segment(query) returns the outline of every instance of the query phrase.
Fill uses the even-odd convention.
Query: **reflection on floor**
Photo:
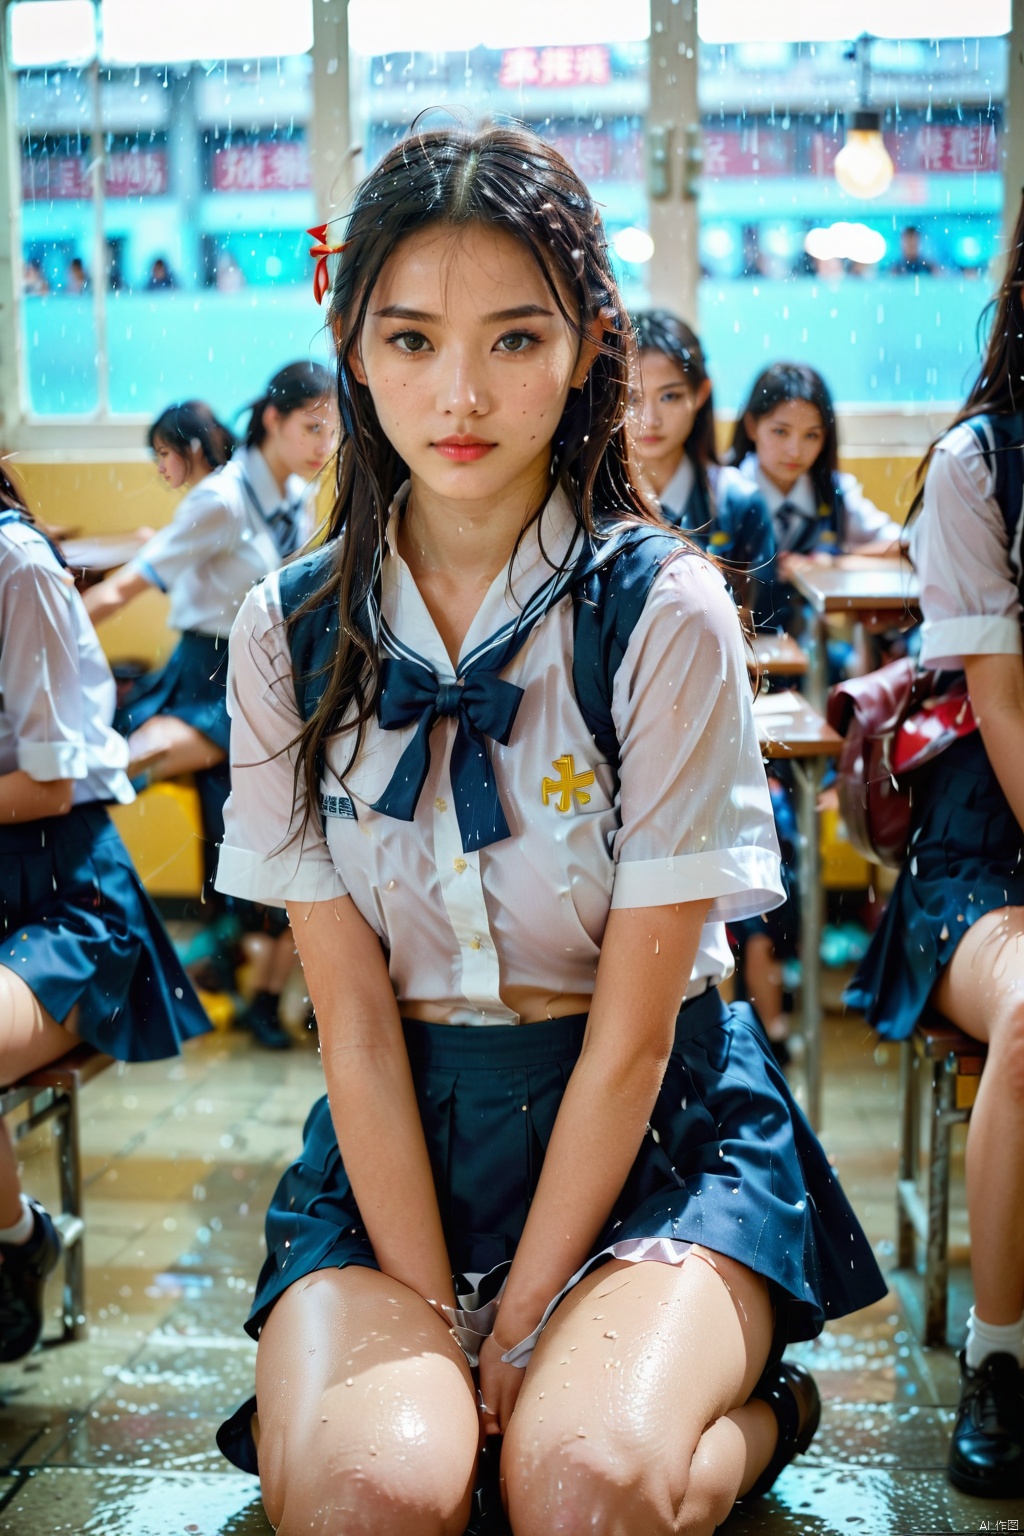
[[[262,1215],[283,1164],[297,1151],[303,1118],[321,1089],[320,1059],[308,1040],[286,1055],[260,1052],[243,1033],[216,1034],[190,1048],[183,1061],[108,1071],[83,1091],[83,1131],[86,1189],[89,1337],[83,1343],[46,1347],[18,1366],[0,1367],[0,1534],[94,1533],[109,1536],[269,1536],[255,1480],[237,1473],[219,1456],[213,1438],[216,1423],[251,1387],[255,1348],[240,1331],[262,1255]],[[772,1496],[728,1522],[735,1536],[817,1536],[838,1531],[883,1536],[891,1532],[977,1531],[983,1521],[1024,1515],[954,1493],[942,1473],[957,1388],[952,1350],[921,1351],[907,1320],[913,1286],[792,1351],[815,1371],[825,1403],[824,1422],[809,1455],[781,1477]],[[878,1046],[859,1020],[833,1018],[826,1029],[825,1141],[886,1269],[893,1263],[897,1051]],[[54,1156],[45,1129],[25,1142],[27,1188],[45,1200],[54,1200]],[[961,1168],[958,1163],[953,1236],[959,1259],[953,1310],[957,1334],[968,1310]],[[51,1283],[48,1335],[58,1332],[59,1285]]]

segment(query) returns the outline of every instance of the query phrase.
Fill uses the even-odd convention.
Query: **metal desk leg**
[[[821,1128],[821,1020],[820,947],[823,919],[823,896],[820,880],[820,858],[817,801],[824,770],[824,759],[806,758],[792,763],[796,788],[799,837],[799,862],[801,973],[801,1014],[805,1048],[808,1118],[815,1132]]]
[[[809,669],[807,684],[808,700],[821,715],[826,714],[828,690],[828,653],[827,648],[828,634],[827,619],[824,613],[819,614],[812,611],[809,615],[812,642],[810,646]]]

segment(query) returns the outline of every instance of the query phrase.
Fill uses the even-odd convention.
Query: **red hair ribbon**
[[[306,230],[308,234],[313,237],[315,243],[310,247],[309,254],[317,259],[313,280],[313,290],[315,299],[318,305],[322,303],[322,299],[331,286],[327,263],[327,256],[343,253],[349,242],[338,244],[327,244],[327,223]]]

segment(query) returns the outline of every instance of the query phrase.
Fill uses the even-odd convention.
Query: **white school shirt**
[[[128,743],[111,728],[115,704],[114,679],[78,592],[42,534],[27,523],[13,522],[0,527],[0,775],[20,770],[38,782],[73,780],[73,804],[92,801],[130,803],[135,797],[125,771],[128,761]]]
[[[692,460],[685,453],[680,463],[658,500],[661,506],[679,518],[684,512],[695,484],[695,473]],[[743,493],[757,488],[755,482],[741,469],[727,465],[709,464],[707,470],[712,520],[718,502],[726,496],[730,485],[734,485]]]
[[[232,784],[217,875],[218,889],[271,905],[349,896],[383,943],[399,1008],[456,1025],[519,1023],[503,996],[504,988],[545,986],[555,994],[591,995],[609,909],[712,899],[688,996],[733,970],[723,922],[759,914],[783,902],[779,853],[757,734],[738,618],[722,577],[702,556],[680,553],[657,576],[615,678],[611,709],[621,750],[619,791],[577,705],[572,686],[573,608],[568,594],[554,604],[501,675],[524,690],[509,746],[489,742],[498,790],[513,836],[476,852],[463,852],[448,770],[456,720],[442,718],[432,731],[430,769],[411,823],[373,811],[416,727],[387,731],[370,721],[357,763],[341,778],[352,737],[335,738],[328,746],[322,788],[332,815],[311,818],[303,836],[289,843],[294,758],[287,748],[301,727],[275,575],[249,594],[232,631],[228,680]],[[576,526],[568,501],[559,490],[524,536],[510,572],[503,571],[490,587],[462,645],[464,657],[513,620],[569,550]],[[392,509],[382,570],[381,617],[403,648],[428,661],[441,680],[455,681],[452,664],[396,543],[398,510]]]
[[[316,490],[298,476],[289,476],[283,497],[261,451],[243,446],[237,449],[230,461],[207,476],[183,498],[170,522],[147,541],[128,565],[171,597],[168,625],[173,628],[225,637],[250,586],[283,563],[267,520],[280,505],[300,506],[303,543],[312,532],[312,501]]]
[[[853,475],[847,472],[838,472],[836,480],[844,502],[846,514],[843,530],[844,548],[853,550],[864,544],[880,540],[897,543],[903,533],[902,526],[874,504],[864,493],[863,488]],[[773,520],[780,554],[792,545],[792,539],[784,543],[777,513],[785,503],[794,508],[808,520],[816,522],[818,518],[818,498],[810,474],[802,474],[789,492],[785,496],[763,471],[756,453],[750,452],[739,465],[739,472],[746,478],[754,481],[764,498]]]
[[[919,578],[923,618],[921,660],[927,666],[959,671],[968,654],[1022,654],[1021,595],[1023,517],[1019,519],[1012,548],[994,492],[994,476],[970,427],[962,423],[951,430],[936,447],[926,475],[922,508],[911,529],[910,554]]]

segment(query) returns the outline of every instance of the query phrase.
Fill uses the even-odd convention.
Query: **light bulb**
[[[885,146],[881,130],[880,113],[862,110],[854,114],[852,126],[848,129],[844,146],[837,155],[834,164],[834,174],[841,188],[851,196],[861,199],[869,199],[880,196],[889,188],[894,176],[894,164]]]

